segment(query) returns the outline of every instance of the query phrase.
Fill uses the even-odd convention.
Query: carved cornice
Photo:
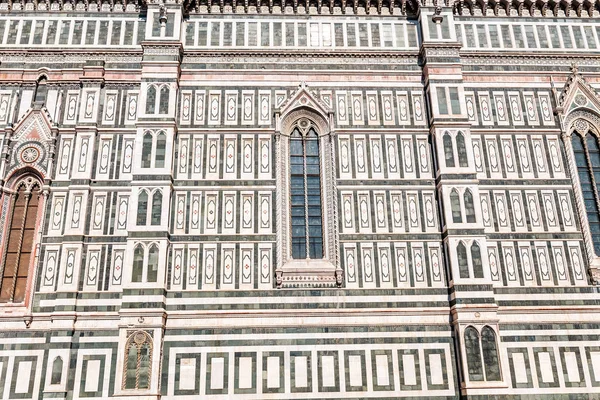
[[[460,16],[495,17],[563,17],[578,18],[599,17],[600,0],[589,1],[573,0],[541,0],[535,1],[491,0],[487,1],[469,0],[393,0],[372,2],[368,0],[217,0],[91,0],[84,1],[74,0],[24,0],[18,1],[10,0],[0,4],[0,12],[79,12],[102,13],[138,13],[150,5],[163,4],[182,7],[187,14],[246,14],[349,15],[417,15],[422,8],[440,9],[442,7],[450,7],[454,14]]]

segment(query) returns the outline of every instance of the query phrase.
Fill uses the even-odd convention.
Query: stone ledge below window
[[[318,260],[290,260],[281,267],[276,270],[277,288],[333,288],[341,286],[342,280],[342,271],[327,260],[322,259]]]

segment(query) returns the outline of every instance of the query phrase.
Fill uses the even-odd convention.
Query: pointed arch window
[[[158,131],[146,131],[143,136],[142,141],[141,168],[164,168],[165,164],[167,148],[167,136],[165,131],[160,130]]]
[[[443,143],[446,166],[447,167],[455,167],[454,153],[453,148],[452,139],[449,133],[447,131],[443,136]]]
[[[502,379],[500,369],[496,337],[494,329],[487,325],[482,327],[480,334],[476,327],[470,326],[465,329],[464,338],[468,375],[470,381],[499,381]]]
[[[457,256],[459,271],[460,278],[469,279],[469,270],[468,263],[466,247],[462,241],[457,245]]]
[[[459,166],[462,167],[468,167],[467,151],[466,149],[465,138],[462,132],[458,132],[457,137],[456,135],[457,150],[459,162]]]
[[[158,190],[154,192],[152,198],[152,202],[151,221],[151,225],[155,226],[161,224],[162,201],[162,191]]]
[[[144,247],[140,244],[135,247],[134,253],[134,257],[132,269],[132,282],[142,282],[143,273],[144,255]]]
[[[153,84],[148,87],[146,101],[146,114],[154,114],[155,110],[156,94],[156,88]]]
[[[484,277],[482,261],[481,251],[478,243],[474,241],[471,247],[471,257],[472,261],[474,278],[482,278]]]
[[[148,192],[144,190],[139,193],[138,199],[137,220],[137,226],[146,225],[147,220],[148,200]]]
[[[151,168],[152,153],[152,149],[153,139],[151,132],[146,132],[143,137],[142,154],[142,168]]]
[[[143,189],[139,191],[138,198],[138,203],[136,223],[139,226],[146,226],[149,220],[151,226],[160,226],[162,221],[161,219],[162,207],[162,191],[159,189]]]
[[[452,217],[453,223],[462,223],[462,215],[460,202],[460,198],[457,190],[453,188],[450,194],[450,202],[452,214]]]
[[[155,168],[163,168],[165,163],[166,143],[166,136],[164,132],[159,132],[157,136],[156,144],[155,161]]]
[[[469,223],[475,223],[476,219],[474,207],[474,202],[472,192],[468,189],[466,189],[463,196],[465,210],[466,222]]]
[[[290,137],[290,183],[291,203],[292,259],[323,259],[323,239],[321,186],[320,167],[320,157],[318,135],[312,128],[304,135],[296,127]]]
[[[158,279],[158,275],[160,250],[158,244],[154,243],[147,244],[143,243],[139,243],[134,246],[131,281],[133,283],[141,283],[145,282],[150,283],[155,283]]]
[[[464,335],[465,347],[468,369],[469,381],[484,381],[479,335],[478,331],[473,327],[466,327]]]
[[[150,388],[152,360],[152,339],[148,333],[144,331],[138,331],[131,334],[126,341],[123,380],[122,389],[130,389],[137,390]]]
[[[600,257],[600,147],[598,137],[591,132],[583,136],[574,132],[571,137],[572,146],[574,153],[578,176],[588,221],[595,254]]]
[[[157,245],[153,244],[150,248],[148,254],[148,260],[147,277],[146,281],[153,283],[157,281],[158,268],[159,258],[159,250]]]
[[[62,378],[63,362],[62,358],[59,356],[54,359],[54,360],[52,364],[51,379],[50,385],[57,385],[61,384]]]
[[[36,223],[41,193],[41,186],[37,180],[32,177],[27,177],[19,182],[17,189],[12,200],[12,211],[8,223],[5,227],[7,236],[3,257],[1,271],[2,279],[0,289],[0,302],[7,303],[20,303],[24,301],[30,266],[35,256],[35,239]]]
[[[159,103],[159,114],[166,114],[168,113],[169,101],[169,88],[167,85],[163,85],[160,90]]]

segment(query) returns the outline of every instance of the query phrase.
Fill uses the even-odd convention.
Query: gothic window
[[[148,333],[142,331],[138,331],[131,334],[127,340],[125,350],[125,355],[123,383],[123,389],[149,389],[151,376],[152,350],[152,339]]]
[[[154,114],[155,110],[156,94],[156,88],[154,85],[150,85],[147,91],[146,104],[146,114]]]
[[[479,335],[478,331],[473,327],[467,327],[464,334],[465,348],[467,361],[469,381],[484,381]]]
[[[459,195],[457,190],[453,189],[450,194],[450,202],[451,206],[452,216],[453,223],[462,223],[462,217],[460,201]]]
[[[155,114],[158,109],[158,114],[167,114],[169,106],[169,97],[170,89],[168,84],[150,84],[147,89],[146,104],[146,114]]]
[[[153,134],[150,130],[144,133],[142,144],[141,167],[144,168],[164,168],[165,164],[167,136],[163,130]]]
[[[482,328],[481,337],[483,360],[485,368],[486,381],[499,381],[501,378],[496,340],[496,335],[492,328],[486,326]]]
[[[452,139],[449,133],[447,131],[443,136],[443,144],[445,157],[445,161],[446,167],[455,167],[454,155],[453,148]]]
[[[469,272],[467,254],[466,248],[462,240],[457,247],[457,256],[459,271],[460,278],[464,278],[469,279]]]
[[[157,190],[154,193],[152,197],[152,202],[151,221],[151,225],[161,225],[162,199],[162,192]]]
[[[144,190],[139,193],[138,199],[137,220],[137,226],[146,225],[147,220],[148,200],[148,193]]]
[[[582,193],[593,244],[596,255],[600,255],[600,181],[600,149],[597,136],[589,133],[583,137],[574,132],[571,139]]]
[[[164,167],[166,148],[166,136],[164,132],[160,132],[157,136],[156,146],[155,159],[155,168],[162,168]]]
[[[148,258],[147,278],[147,282],[157,282],[158,265],[159,251],[157,244],[153,244],[149,249]]]
[[[167,114],[168,112],[169,100],[169,89],[167,85],[163,85],[160,90],[159,103],[159,114]]]
[[[473,268],[474,278],[484,278],[482,260],[480,247],[477,242],[473,242],[471,249],[471,256]]]
[[[51,379],[50,385],[57,385],[61,383],[62,379],[63,362],[62,358],[59,356],[54,359],[54,360],[52,364]]]
[[[484,326],[481,330],[481,336],[476,328],[470,326],[465,329],[464,337],[469,379],[471,381],[501,381],[501,376],[496,339],[496,335],[493,329],[488,326]]]
[[[160,251],[157,244],[153,243],[148,246],[144,246],[142,243],[138,243],[134,249],[132,269],[132,277],[131,282],[136,283],[148,282],[153,283],[157,282],[158,277],[159,255]]]
[[[30,263],[34,259],[36,222],[40,195],[40,185],[34,178],[28,177],[21,181],[14,196],[12,206],[12,213],[7,228],[7,238],[2,269],[2,279],[0,291],[0,302],[9,303],[20,303],[24,301]]]
[[[470,190],[466,189],[463,196],[464,202],[466,221],[468,223],[475,223],[476,221],[473,196]]]
[[[459,132],[456,137],[457,149],[459,164],[460,167],[468,167],[467,153],[466,149],[465,140],[464,136],[462,132]]]
[[[290,138],[290,169],[291,217],[292,259],[323,259],[323,234],[322,225],[320,161],[318,136],[313,128],[303,135],[296,127]]]
[[[142,282],[143,273],[144,253],[144,247],[140,244],[135,247],[134,253],[134,257],[132,269],[132,282]]]
[[[138,197],[137,220],[137,226],[145,226],[149,220],[152,226],[157,226],[161,224],[162,200],[162,191],[155,189],[150,199],[147,189],[145,190],[141,190]],[[148,203],[151,199],[151,204]]]
[[[151,132],[146,132],[143,137],[142,154],[142,168],[151,168],[152,152],[153,138]]]

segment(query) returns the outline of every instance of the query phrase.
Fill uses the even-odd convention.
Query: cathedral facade
[[[600,398],[600,12],[597,1],[268,0],[132,1],[124,0],[2,1],[0,14],[0,399],[217,399],[568,398]]]

